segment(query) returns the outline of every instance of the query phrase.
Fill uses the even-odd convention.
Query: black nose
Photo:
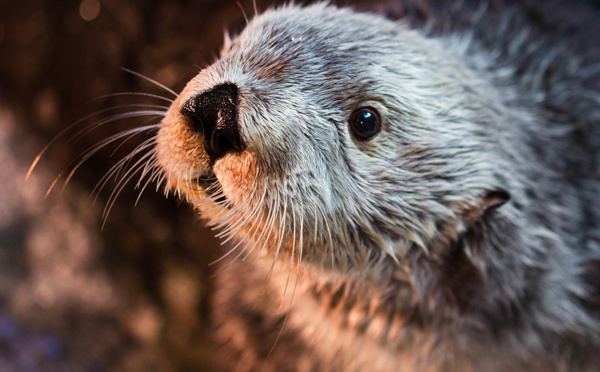
[[[194,97],[187,101],[181,109],[181,114],[192,119],[192,125],[195,130],[202,131],[205,143],[204,142],[205,149],[210,158],[213,162],[220,158],[230,151],[240,150],[244,149],[243,142],[240,135],[238,123],[238,90],[236,86],[232,84],[224,84],[215,87],[214,89]]]

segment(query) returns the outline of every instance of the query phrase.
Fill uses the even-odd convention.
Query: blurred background
[[[64,191],[60,180],[46,199],[45,193],[64,168],[86,150],[117,132],[145,124],[145,119],[125,119],[103,125],[85,135],[71,140],[75,132],[60,139],[46,152],[27,183],[24,175],[37,154],[63,129],[95,112],[126,104],[164,104],[160,100],[141,96],[106,95],[122,92],[141,92],[169,96],[164,90],[120,68],[125,67],[156,80],[178,93],[188,80],[217,57],[224,29],[237,34],[245,24],[242,8],[249,18],[255,13],[252,1],[217,0],[141,1],[98,0],[66,1],[25,0],[0,2],[0,371],[212,371],[209,315],[212,271],[208,264],[219,257],[219,243],[190,207],[149,187],[135,205],[139,194],[134,182],[124,187],[104,224],[103,212],[116,186],[111,180],[93,203],[92,191],[111,166],[152,134],[134,138],[119,148],[108,146],[82,165]],[[562,30],[559,37],[588,40],[575,45],[583,50],[600,36],[584,31],[597,17],[600,0],[572,2],[549,1],[537,18],[551,30]],[[381,11],[394,18],[403,15],[403,2],[376,0],[371,1],[334,1],[339,5],[353,4],[355,8]],[[82,124],[98,123],[112,114],[112,110],[84,120]],[[454,13],[479,1],[456,1]],[[255,1],[259,11],[282,1]],[[409,0],[405,3],[436,3],[448,7],[449,2]],[[541,1],[523,1],[535,10]],[[499,9],[518,1],[499,1]],[[425,10],[417,18],[431,17]]]

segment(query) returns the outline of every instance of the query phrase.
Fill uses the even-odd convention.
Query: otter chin
[[[581,98],[582,83],[594,77],[572,67],[576,60],[533,58],[547,50],[541,40],[526,50],[524,38],[501,39],[502,18],[487,24],[484,8],[474,29],[434,34],[435,26],[412,30],[406,23],[323,4],[304,7],[285,6],[254,17],[239,36],[226,40],[220,58],[188,82],[163,119],[155,148],[168,185],[191,203],[232,242],[234,257],[219,275],[214,302],[218,361],[227,370],[370,371],[594,371],[600,364],[600,305],[600,274],[590,274],[589,267],[600,268],[599,222],[600,178],[583,170],[600,168],[585,146],[574,146],[577,121],[600,125],[600,93],[588,90],[588,98]],[[562,113],[573,111],[573,99],[588,99],[576,119]],[[481,42],[484,27],[496,38]],[[550,81],[546,73],[549,68],[560,71]],[[530,53],[532,58],[515,58],[514,52]]]

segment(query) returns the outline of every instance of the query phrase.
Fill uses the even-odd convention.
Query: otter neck
[[[379,272],[377,279],[367,278],[363,275],[315,276],[318,280],[308,289],[326,314],[335,314],[343,325],[365,333],[371,325],[370,318],[380,317],[390,324],[399,322],[408,327],[420,329],[446,327],[452,324],[458,327],[487,327],[491,329],[518,326],[520,321],[519,316],[524,307],[538,307],[538,301],[534,294],[540,292],[540,282],[534,279],[542,275],[540,271],[545,264],[546,257],[533,254],[527,259],[517,263],[504,259],[515,252],[507,252],[504,247],[510,246],[502,239],[508,232],[513,238],[520,237],[522,233],[517,223],[501,216],[494,215],[483,219],[470,228],[455,241],[436,246],[427,253],[420,249],[414,249],[408,254],[404,263],[400,264],[390,259],[376,268]],[[394,331],[393,327],[376,331],[379,336],[388,339]],[[503,262],[513,262],[510,266],[502,265]],[[472,319],[472,324],[465,323],[465,319]]]

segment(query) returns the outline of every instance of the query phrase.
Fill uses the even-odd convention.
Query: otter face
[[[250,243],[250,249],[286,252],[294,258],[336,265],[368,266],[376,261],[401,259],[411,247],[427,248],[442,228],[447,236],[458,234],[469,211],[496,206],[507,200],[485,204],[486,190],[497,190],[499,185],[494,173],[499,166],[491,167],[494,146],[480,126],[495,119],[494,93],[478,94],[487,87],[454,57],[447,54],[439,42],[429,40],[395,22],[320,4],[304,8],[288,7],[267,12],[250,22],[244,32],[226,45],[220,59],[193,78],[181,93],[162,122],[157,147],[159,161],[171,186],[184,194],[216,225],[229,226],[229,232]]]

